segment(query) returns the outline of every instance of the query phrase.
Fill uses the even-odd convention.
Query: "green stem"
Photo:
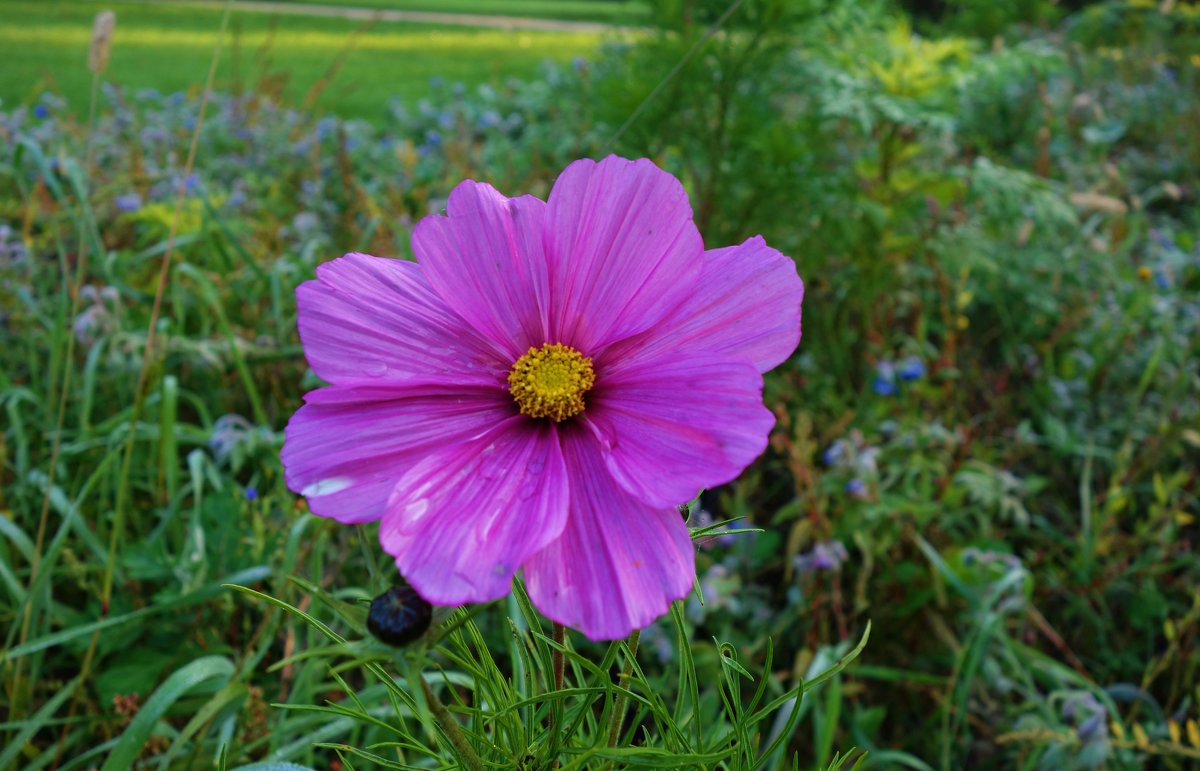
[[[559,762],[557,758],[562,720],[563,704],[560,699],[554,699],[551,704],[550,745],[551,749],[550,755],[553,759],[551,768],[559,768]],[[562,690],[564,681],[565,669],[565,658],[561,649],[555,648],[552,652],[553,689],[556,693]],[[565,646],[566,633],[564,625],[555,622],[553,626],[552,639],[559,646]]]
[[[565,660],[562,650],[555,648],[552,653],[554,685],[554,690],[558,691],[562,689],[564,681],[565,667]],[[553,640],[560,646],[565,646],[565,627],[561,624],[555,622],[553,626]]]
[[[471,771],[484,771],[484,765],[467,741],[454,717],[448,710],[437,698],[429,687],[423,676],[418,675],[418,679],[427,704],[439,723],[447,737],[459,755],[459,759],[465,767]]]
[[[624,691],[620,691],[617,696],[609,727],[608,742],[609,747],[616,747],[619,740],[627,706],[627,696]],[[640,638],[640,630],[634,630],[627,640],[628,651],[624,667],[620,676],[620,685],[627,689],[637,651]]]

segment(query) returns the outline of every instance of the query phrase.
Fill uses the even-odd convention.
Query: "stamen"
[[[548,417],[558,423],[581,412],[585,409],[584,394],[594,385],[595,377],[591,360],[569,346],[557,343],[548,343],[539,348],[532,347],[515,362],[508,377],[509,390],[521,413],[536,418]]]

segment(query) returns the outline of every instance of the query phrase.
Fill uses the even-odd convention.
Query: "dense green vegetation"
[[[76,60],[84,80],[51,82],[0,74],[0,535],[0,616],[5,622],[0,768],[233,767],[270,760],[320,768],[428,767],[573,768],[1187,769],[1200,760],[1200,132],[1200,9],[1193,3],[1100,2],[1077,10],[1051,3],[952,2],[943,16],[848,0],[747,0],[708,38],[727,2],[656,3],[657,32],[595,49],[595,38],[543,36],[520,61],[587,56],[522,80],[451,43],[434,68],[369,80],[377,111],[343,97],[356,72],[371,72],[347,25],[282,21],[268,50],[279,64],[239,79],[223,68],[202,117],[199,97],[220,15],[173,9],[205,42],[160,62],[121,63],[122,37],[98,89],[95,124],[86,121],[88,5],[9,3],[0,12],[62,35],[48,56]],[[323,261],[349,250],[408,257],[411,230],[463,177],[542,196],[569,160],[612,152],[650,157],[685,180],[707,244],[729,244],[758,233],[795,259],[808,287],[798,354],[767,377],[766,400],[779,418],[769,451],[739,480],[691,503],[700,590],[641,634],[637,655],[569,633],[560,645],[523,596],[439,615],[426,639],[396,652],[366,634],[364,603],[395,580],[373,530],[314,519],[281,479],[282,428],[316,382],[296,338],[294,288]],[[312,105],[301,100],[344,42],[356,51]],[[756,533],[720,534],[712,523],[733,519]],[[244,64],[264,41],[243,28]],[[315,49],[330,57],[307,71],[299,62]],[[553,677],[558,650],[567,661],[562,690]]]

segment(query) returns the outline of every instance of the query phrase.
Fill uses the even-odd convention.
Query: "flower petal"
[[[650,328],[692,291],[702,263],[703,241],[694,224],[686,192],[679,181],[644,158],[636,161],[610,156],[599,163],[587,159],[574,162],[559,176],[550,195],[546,215],[545,246],[551,269],[551,332],[555,341],[568,344],[590,355],[609,343]]]
[[[547,343],[549,279],[542,238],[545,203],[531,196],[508,199],[489,185],[467,180],[455,187],[449,198],[446,216],[428,216],[418,223],[411,238],[414,252],[431,285],[450,307],[509,356],[510,363],[531,347]]]
[[[555,424],[519,416],[503,422],[484,435],[430,454],[399,481],[392,493],[380,530],[381,545],[393,556],[402,575],[429,602],[446,605],[489,601],[508,593],[514,573],[526,559],[559,536],[567,517],[568,477],[564,467]]]
[[[740,245],[707,251],[695,295],[687,300],[661,325],[638,336],[616,343],[605,355],[617,358],[661,356],[670,351],[703,350],[727,354],[751,360],[762,373],[784,362],[798,346],[801,334],[801,308],[804,286],[791,259],[772,248],[758,235]]]
[[[570,515],[560,537],[527,561],[523,572],[532,603],[551,620],[579,629],[592,640],[620,639],[666,612],[671,602],[689,593],[695,577],[694,549],[680,511],[673,507],[653,507],[641,502],[622,489],[606,471],[598,442],[586,432],[575,427],[560,432],[564,457],[571,476]]]
[[[381,386],[424,384],[488,386],[504,383],[509,362],[482,339],[432,291],[418,264],[353,253],[318,266],[316,280],[304,282],[297,290],[300,334],[309,363],[318,376],[332,384]]]
[[[305,496],[313,513],[347,523],[363,523],[382,517],[388,497],[399,479],[422,459],[450,442],[459,443],[483,433],[512,414],[511,402],[503,391],[460,389],[450,394],[398,396],[398,392],[375,388],[363,389],[332,386],[306,394],[306,403],[289,421],[281,454],[288,488]]]
[[[599,371],[597,388],[589,395],[584,421],[599,441],[602,457],[614,478],[633,495],[646,502],[661,505],[675,505],[687,502],[701,489],[731,481],[765,449],[775,416],[762,405],[762,377],[750,363],[716,354],[700,353],[608,364]]]

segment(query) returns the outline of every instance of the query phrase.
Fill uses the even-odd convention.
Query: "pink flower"
[[[755,237],[738,246],[705,251],[682,184],[649,161],[610,157],[601,162],[578,160],[561,173],[546,203],[531,196],[508,199],[486,184],[465,180],[450,194],[447,216],[428,216],[416,226],[412,241],[416,264],[352,253],[324,265],[297,291],[300,333],[310,365],[330,386],[311,392],[287,427],[283,458],[288,486],[307,497],[312,512],[349,524],[380,520],[380,541],[406,579],[427,601],[444,606],[504,597],[517,570],[522,569],[531,600],[544,615],[596,639],[616,639],[650,623],[693,587],[694,549],[677,506],[703,489],[732,480],[765,449],[774,418],[762,403],[762,373],[785,361],[799,342],[803,287],[792,261]]]

